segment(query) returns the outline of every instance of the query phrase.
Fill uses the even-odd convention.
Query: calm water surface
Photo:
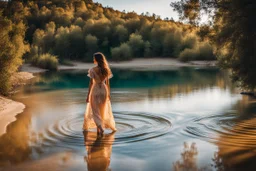
[[[15,100],[20,101],[26,105],[25,111],[17,116],[17,120],[8,126],[8,132],[0,137],[0,170],[77,170],[148,171],[195,170],[256,170],[256,101],[246,96],[241,96],[230,82],[226,73],[215,69],[182,68],[175,70],[148,71],[142,70],[121,70],[113,69],[114,77],[110,80],[112,89],[112,107],[118,131],[114,134],[107,130],[103,138],[97,138],[95,131],[82,133],[83,117],[86,106],[85,100],[88,89],[88,82],[87,71],[62,71],[54,73],[48,72],[40,74],[34,79],[32,84],[24,87],[14,96]]]

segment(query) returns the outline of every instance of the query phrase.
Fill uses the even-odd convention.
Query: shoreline
[[[185,63],[181,62],[176,59],[160,58],[138,58],[128,61],[122,61],[118,62],[110,61],[109,64],[111,68],[135,69],[152,70],[175,69],[182,67],[210,67],[208,66],[215,67],[216,65],[216,61],[193,61]],[[6,97],[0,96],[0,136],[6,133],[7,126],[12,122],[16,121],[16,115],[17,115],[23,112],[26,106],[24,104],[15,101]],[[34,78],[34,73],[41,73],[49,70],[36,67],[29,64],[23,64],[21,67],[20,72],[15,73],[11,79],[11,83],[14,89],[14,91],[10,94],[14,94],[16,88],[27,83],[30,79]],[[92,63],[86,63],[75,61],[70,61],[75,65],[73,66],[59,65],[58,70],[84,70],[89,69],[95,65]]]
[[[117,62],[113,61],[109,61],[109,64],[110,68],[129,69],[138,69],[155,70],[172,69],[176,69],[182,67],[217,67],[217,61],[191,61],[186,63],[178,61],[177,59],[159,58],[135,58],[135,59],[128,61],[123,61]],[[95,64],[87,62],[73,61],[70,62],[74,65],[73,66],[69,66],[60,64],[58,67],[58,70],[86,70],[91,68],[96,65]],[[21,71],[25,72],[34,73],[41,73],[49,70],[46,69],[42,69],[37,67],[32,66],[29,64],[23,64],[21,68]]]
[[[25,108],[25,105],[19,102],[13,101],[15,100],[8,99],[2,96],[0,96],[0,102],[1,106],[0,111],[0,136],[6,133],[8,125],[16,120],[16,115],[17,115],[23,112]]]
[[[23,112],[25,108],[25,106],[23,103],[17,102],[13,100],[8,98],[9,97],[4,97],[0,95],[0,136],[6,133],[8,125],[16,120],[16,115],[17,115]],[[11,94],[15,93],[15,89],[20,86],[26,84],[27,81],[33,78],[34,78],[33,74],[28,72],[17,72],[10,78],[11,84],[14,90],[13,90],[9,93]]]
[[[216,67],[217,65],[217,61],[191,61],[186,63],[178,61],[177,59],[159,58],[135,58],[135,59],[128,61],[122,61],[118,62],[110,61],[108,65],[112,68],[133,69],[148,69],[146,70],[170,69],[174,68],[175,69],[181,67]],[[92,63],[85,63],[76,61],[72,61],[73,65],[75,66],[71,66],[59,65],[58,69],[61,70],[80,69],[89,69],[95,65]],[[26,69],[24,70],[29,71],[27,67]]]

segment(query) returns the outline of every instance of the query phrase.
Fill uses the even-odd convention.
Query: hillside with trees
[[[207,37],[201,36],[199,27],[187,24],[176,22],[168,19],[162,20],[156,15],[143,14],[139,15],[134,12],[122,12],[115,10],[110,7],[104,7],[98,3],[94,3],[90,0],[54,0],[46,1],[42,0],[28,1],[21,1],[13,0],[11,1],[0,1],[1,11],[1,25],[0,32],[5,38],[0,40],[2,44],[12,46],[10,42],[16,43],[10,39],[20,37],[14,48],[9,49],[15,52],[14,56],[16,62],[13,62],[11,57],[9,58],[7,51],[0,54],[1,65],[4,65],[1,72],[10,71],[9,75],[19,67],[23,61],[31,63],[36,66],[53,70],[57,69],[58,63],[70,64],[68,62],[73,60],[82,61],[92,61],[92,57],[93,53],[100,51],[104,53],[108,59],[116,61],[129,60],[133,58],[150,57],[156,57],[177,58],[182,61],[197,60],[210,60],[215,59],[214,51]],[[2,62],[6,60],[9,64],[8,65]],[[13,35],[9,38],[4,35]],[[3,50],[9,48],[3,46]],[[8,23],[6,27],[4,22]],[[6,68],[12,68],[11,70]]]

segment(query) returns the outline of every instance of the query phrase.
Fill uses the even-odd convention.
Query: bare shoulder
[[[97,66],[95,67],[93,67],[88,70],[91,70],[96,71],[97,70]]]
[[[93,71],[98,72],[99,70],[100,69],[96,66],[92,68]]]

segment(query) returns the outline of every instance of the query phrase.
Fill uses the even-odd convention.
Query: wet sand
[[[0,96],[0,136],[6,132],[7,125],[12,122],[16,120],[16,118],[15,116],[20,113],[24,111],[25,105],[21,103],[17,102],[2,96]],[[10,78],[11,84],[14,88],[21,85],[26,84],[26,82],[34,77],[32,73],[26,72],[17,72]],[[12,91],[11,93],[13,93]]]
[[[25,105],[21,103],[17,102],[14,101],[1,96],[0,97],[0,131],[0,136],[6,132],[7,125],[12,122],[16,120],[16,118],[15,116],[23,111],[25,107]]]

